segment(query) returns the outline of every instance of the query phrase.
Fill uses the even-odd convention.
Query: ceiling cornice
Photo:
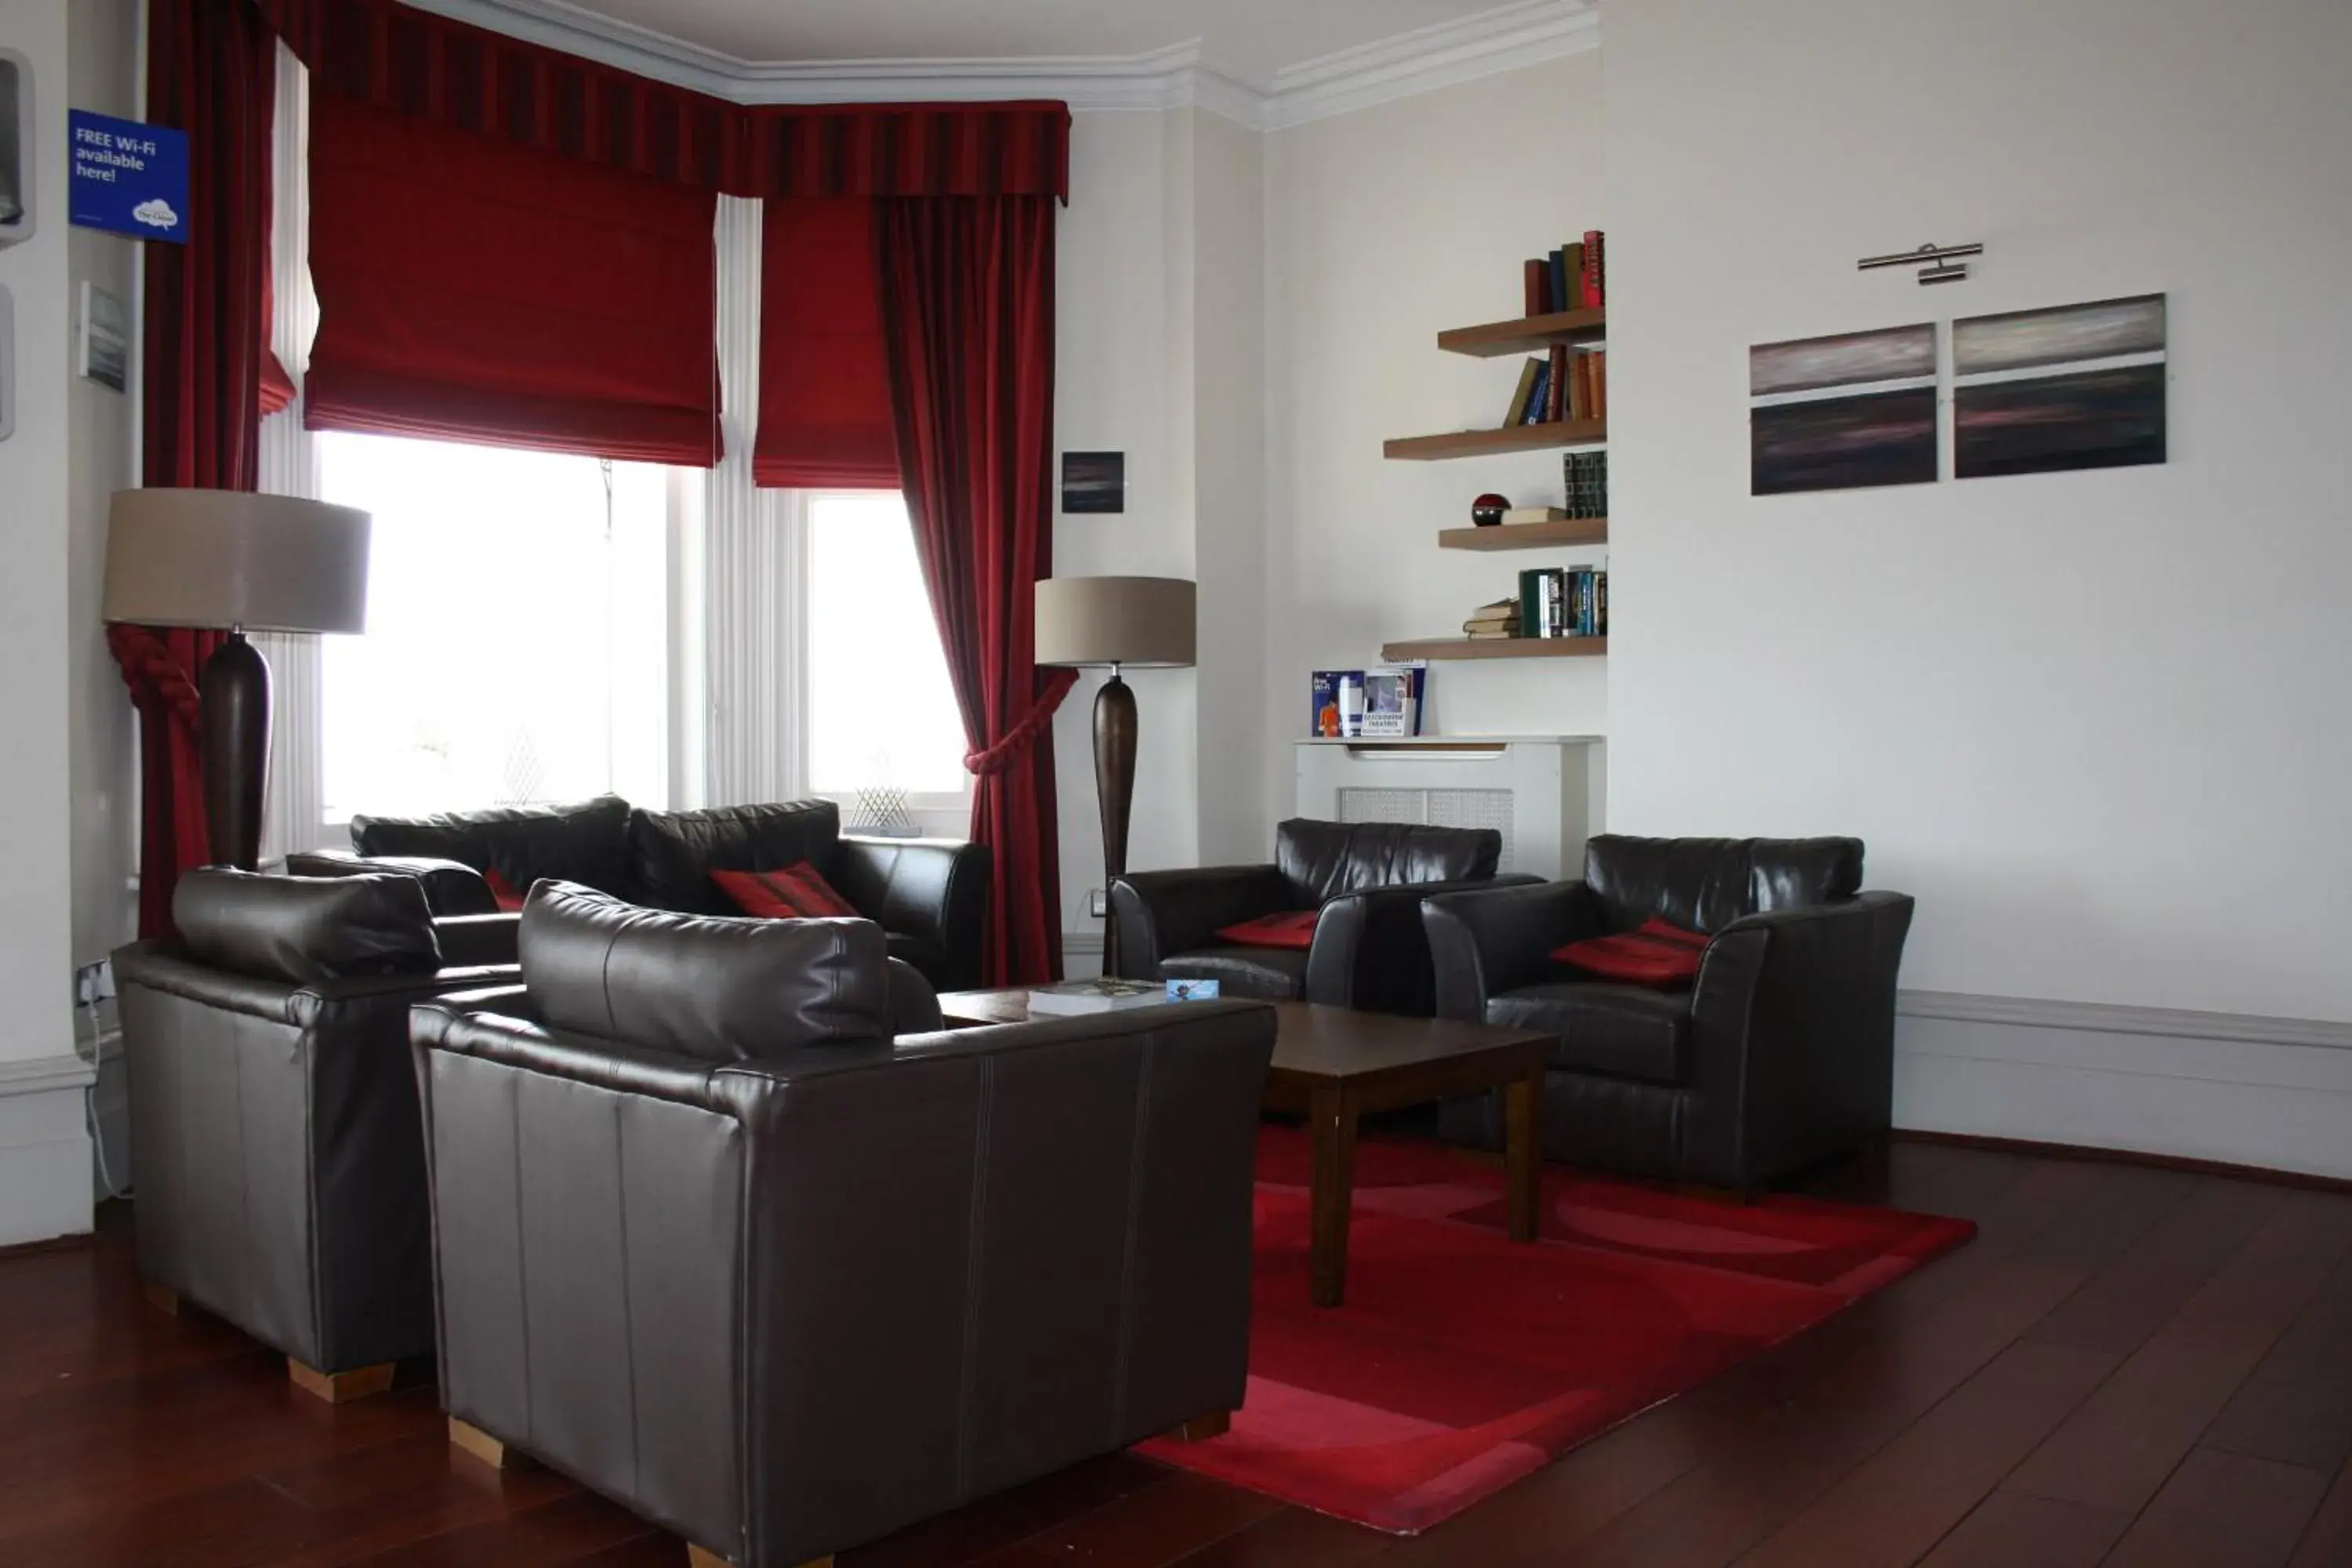
[[[1207,57],[1197,40],[1133,56],[876,59],[800,62],[747,61],[558,0],[407,0],[423,9],[594,59],[682,87],[746,104],[1057,99],[1075,110],[1157,110],[1197,106],[1258,131],[1284,129],[1598,47],[1598,0],[1529,0],[1286,67],[1267,80]]]

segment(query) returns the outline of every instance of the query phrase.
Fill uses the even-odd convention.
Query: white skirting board
[[[2352,1179],[2352,1024],[1935,992],[1904,992],[1897,1003],[1895,1121],[1901,1128],[2119,1150]]]
[[[88,1134],[85,1092],[94,1077],[91,1068],[77,1055],[0,1063],[0,1247],[87,1233],[92,1226],[91,1147]]]

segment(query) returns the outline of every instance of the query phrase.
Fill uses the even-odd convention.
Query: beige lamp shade
[[[1186,667],[1194,664],[1196,649],[1196,585],[1189,580],[1151,577],[1107,576],[1045,579],[1036,584],[1035,663],[1047,666]]]
[[[102,615],[110,623],[274,632],[358,634],[364,631],[370,515],[364,511],[302,499],[214,489],[158,488],[116,491],[110,509]]]

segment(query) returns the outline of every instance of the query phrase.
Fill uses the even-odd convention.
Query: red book
[[[1549,349],[1549,375],[1544,416],[1545,422],[1557,422],[1562,418],[1569,381],[1569,353],[1565,344],[1554,343]]]
[[[1549,286],[1549,261],[1540,258],[1523,262],[1524,316],[1530,317],[1545,314]]]
[[[1605,276],[1602,231],[1593,230],[1585,232],[1582,257],[1583,302],[1589,308],[1605,307]]]

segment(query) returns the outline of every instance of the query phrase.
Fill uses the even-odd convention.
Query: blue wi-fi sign
[[[185,243],[188,237],[189,160],[186,134],[176,130],[75,110],[69,112],[70,166],[68,212],[70,223],[146,239]]]

